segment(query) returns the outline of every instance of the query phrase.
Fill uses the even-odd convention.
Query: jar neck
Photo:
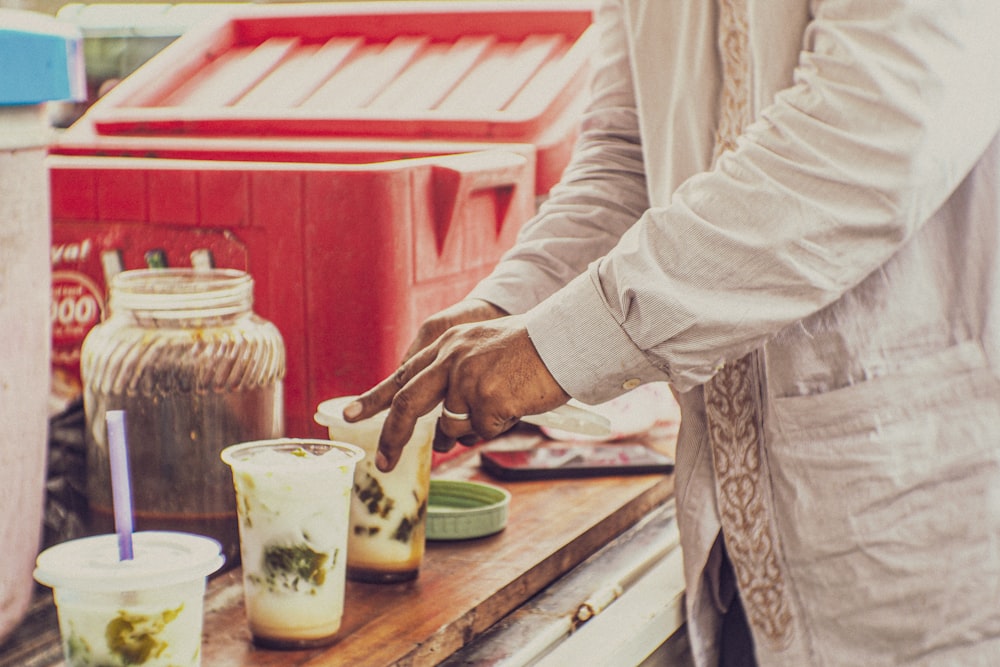
[[[165,323],[225,319],[251,312],[253,305],[253,280],[246,272],[230,269],[146,269],[122,272],[113,278],[110,287],[109,306],[113,314],[131,312],[137,319],[149,319]]]

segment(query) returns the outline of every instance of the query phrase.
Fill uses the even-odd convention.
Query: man
[[[726,662],[744,609],[756,659],[761,665],[989,665],[1000,656],[1000,325],[1000,3],[984,0],[619,0],[603,2],[594,17],[602,31],[591,103],[576,153],[560,185],[492,275],[464,301],[428,321],[401,369],[344,411],[353,420],[393,404],[382,435],[379,466],[391,469],[416,417],[444,402],[438,446],[472,434],[493,438],[522,416],[553,408],[572,396],[590,404],[606,400],[644,382],[669,380],[683,410],[676,465],[678,516],[685,562],[689,629],[698,665]]]

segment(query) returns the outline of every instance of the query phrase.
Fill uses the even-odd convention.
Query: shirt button
[[[633,378],[626,381],[622,384],[622,389],[628,391],[637,388],[641,383],[641,379]]]

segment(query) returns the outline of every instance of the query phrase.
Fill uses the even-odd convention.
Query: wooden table
[[[430,542],[419,578],[412,582],[390,585],[347,583],[342,638],[328,648],[299,651],[260,650],[251,643],[243,608],[241,574],[238,567],[209,580],[204,623],[203,664],[207,667],[382,665],[436,665],[641,519],[645,514],[672,498],[674,487],[673,475],[638,475],[555,481],[497,482],[479,471],[477,448],[442,464],[433,474],[437,478],[481,480],[503,486],[513,494],[507,528],[497,535],[460,542]],[[42,603],[24,625],[0,650],[0,666],[43,667],[63,664],[58,653],[58,633],[51,610]],[[527,429],[488,445],[502,447],[538,442],[542,437]],[[648,440],[654,448],[672,453],[673,434]]]

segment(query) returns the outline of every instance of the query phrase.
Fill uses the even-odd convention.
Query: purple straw
[[[106,411],[106,418],[108,434],[114,518],[116,531],[118,538],[120,560],[133,560],[132,534],[133,526],[132,502],[125,430],[125,421],[124,412],[120,410]]]

